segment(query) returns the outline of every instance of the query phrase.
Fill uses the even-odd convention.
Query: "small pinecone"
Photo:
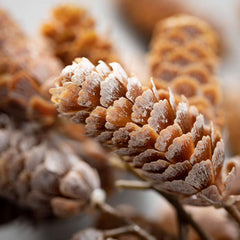
[[[96,32],[95,27],[95,23],[92,17],[88,15],[85,9],[79,7],[75,5],[61,5],[54,9],[53,8],[52,17],[47,23],[43,24],[42,29],[42,34],[48,39],[52,46],[55,54],[66,65],[71,64],[75,57],[86,57],[90,59],[93,63],[97,64],[98,60],[102,59],[107,62],[110,62],[118,60],[118,58],[113,48],[112,43],[108,39],[101,36]]]
[[[166,88],[170,87],[174,94],[183,95],[188,98],[190,105],[195,105],[198,109],[200,113],[204,115],[206,120],[212,120],[217,125],[223,126],[223,119],[222,112],[218,109],[221,102],[221,93],[219,84],[214,75],[218,61],[217,53],[219,44],[219,40],[211,27],[203,21],[195,17],[184,15],[179,15],[177,16],[168,18],[157,25],[153,35],[150,54],[150,70],[157,88]]]
[[[154,28],[157,22],[165,18],[179,13],[186,12],[185,8],[184,3],[178,1],[158,0],[118,0],[121,9],[126,17],[129,21],[143,36],[149,40],[152,34]]]
[[[83,125],[75,124],[66,119],[61,119],[59,126],[55,126],[55,130],[60,132],[69,139],[64,140],[73,148],[75,153],[92,167],[96,169],[99,175],[101,184],[101,188],[107,193],[112,193],[115,189],[115,181],[114,181],[117,169],[112,166],[109,160],[112,156],[106,150],[102,148],[100,144],[92,138],[88,138],[85,133],[85,129]]]
[[[37,124],[26,123],[19,126],[15,123],[5,114],[0,114],[0,121],[0,195],[5,198],[10,200],[19,206],[33,211],[38,216],[51,216],[52,214],[63,217],[74,215],[79,213],[88,203],[91,194],[94,189],[99,188],[99,179],[97,173],[87,164],[80,159],[65,142],[65,138],[61,136],[53,131],[40,128]]]
[[[51,124],[56,119],[56,110],[49,100],[49,95],[47,92],[46,85],[49,84],[51,78],[60,73],[61,65],[55,57],[51,55],[44,45],[37,42],[29,38],[24,34],[16,23],[11,18],[7,13],[0,9],[0,43],[0,109],[4,111],[15,115],[20,118],[24,118],[37,119],[45,124]]]
[[[67,116],[77,123],[86,123],[86,130],[90,136],[95,136],[103,144],[114,150],[142,177],[151,182],[158,188],[181,196],[188,197],[188,204],[210,204],[203,199],[209,198],[213,201],[220,201],[225,189],[221,172],[224,159],[224,147],[221,135],[218,130],[214,128],[213,124],[207,125],[204,121],[204,117],[198,113],[196,107],[189,105],[186,99],[178,102],[170,91],[157,90],[153,84],[153,88],[144,90],[136,77],[128,77],[126,73],[118,63],[106,64],[102,61],[95,67],[87,58],[77,59],[72,65],[65,67],[57,81],[56,88],[51,89],[52,100],[57,106],[58,111],[63,115]]]

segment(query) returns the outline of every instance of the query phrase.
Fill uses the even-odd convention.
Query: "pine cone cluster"
[[[79,7],[74,5],[63,5],[54,9],[52,13],[52,17],[47,23],[43,24],[42,29],[42,33],[49,41],[53,48],[54,54],[59,58],[60,58],[65,65],[69,64],[73,61],[75,57],[86,57],[96,64],[100,59],[109,62],[115,61],[118,59],[117,55],[114,50],[112,44],[108,39],[101,36],[96,32],[95,27],[95,22],[93,18],[89,16],[85,9]]]
[[[219,84],[214,75],[218,61],[217,55],[219,48],[219,40],[212,28],[205,22],[197,18],[186,15],[180,15],[168,18],[156,25],[151,44],[150,59],[149,63],[151,75],[154,79],[157,88],[166,88],[170,87],[174,94],[183,95],[188,98],[189,104],[197,107],[200,113],[204,115],[206,119],[214,121],[216,125],[223,126],[223,117],[219,108],[221,101],[221,94]]]
[[[52,100],[57,106],[59,112],[77,123],[85,123],[87,133],[95,137],[104,145],[109,147],[120,155],[132,169],[145,179],[151,182],[156,188],[185,197],[186,203],[197,205],[206,205],[211,204],[206,199],[219,202],[225,193],[225,181],[222,177],[222,167],[224,159],[224,147],[220,132],[212,125],[206,124],[203,117],[194,106],[189,106],[188,101],[184,98],[178,101],[171,91],[157,90],[153,84],[152,89],[144,89],[136,77],[129,77],[121,66],[117,63],[107,64],[101,61],[95,67],[87,58],[78,59],[71,65],[64,68],[56,83],[56,88],[51,89]]]
[[[54,214],[62,217],[71,216],[79,213],[88,203],[92,191],[100,186],[98,175],[90,166],[79,158],[65,142],[65,138],[53,130],[42,129],[39,125],[28,123],[21,123],[20,125],[12,120],[6,115],[1,113],[0,118],[0,195],[21,207],[32,210],[34,214],[43,217]]]
[[[61,65],[56,58],[52,56],[43,44],[39,44],[26,36],[15,22],[11,19],[7,13],[0,9],[0,33],[1,37],[0,52],[0,109],[21,118],[35,119],[45,124],[49,124],[53,123],[56,117],[56,110],[49,100],[49,96],[46,85],[49,83],[50,79],[60,73]]]

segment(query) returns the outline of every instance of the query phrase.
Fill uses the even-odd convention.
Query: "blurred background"
[[[180,12],[186,12],[201,17],[214,26],[221,38],[220,56],[221,62],[218,75],[225,92],[230,86],[236,85],[240,78],[240,46],[239,42],[240,38],[240,0],[207,0],[197,1],[193,0],[173,1],[167,1],[174,9],[175,3]],[[147,75],[146,58],[149,41],[149,29],[143,28],[135,28],[140,23],[131,24],[127,19],[119,6],[120,0],[79,0],[74,2],[88,9],[91,14],[96,20],[98,30],[112,39],[117,50],[128,68],[142,79]],[[6,224],[0,226],[0,240],[5,239],[30,239],[43,240],[58,239],[60,240],[67,239],[76,231],[84,226],[88,226],[92,219],[81,216],[67,220],[52,220],[40,223],[30,223],[21,219],[17,219]],[[0,0],[0,6],[9,12],[24,30],[29,34],[37,38],[40,33],[40,27],[43,22],[48,19],[52,8],[59,4],[68,2],[69,1],[49,0],[43,0],[39,1],[29,0]],[[165,204],[156,197],[154,193],[144,194],[140,191],[125,191],[120,191],[120,192],[109,201],[115,204],[128,202],[139,208],[139,210],[150,216],[153,215],[153,209],[159,209],[160,216],[160,205]],[[145,15],[144,9],[137,9],[136,13]],[[151,201],[147,211],[143,206]],[[123,0],[122,2],[131,2],[136,0]]]

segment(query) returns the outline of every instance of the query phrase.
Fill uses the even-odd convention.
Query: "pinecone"
[[[101,36],[96,32],[95,27],[95,22],[93,18],[89,16],[85,9],[72,4],[73,5],[65,5],[61,5],[52,10],[52,17],[47,23],[43,24],[42,29],[42,33],[49,41],[53,48],[55,55],[63,61],[64,65],[71,64],[75,57],[86,57],[96,64],[97,64],[98,60],[102,59],[105,61],[110,62],[118,60],[118,58],[113,48],[112,44],[108,39]]]
[[[215,124],[222,127],[223,123],[223,118],[221,110],[219,108],[221,101],[221,93],[219,84],[214,75],[218,61],[217,53],[219,46],[219,40],[215,33],[207,23],[197,18],[186,15],[177,15],[177,16],[169,18],[157,24],[151,44],[150,59],[150,70],[157,88],[162,88],[166,89],[170,87],[174,94],[181,95],[185,95],[188,99],[190,105],[194,105],[198,108],[199,112],[203,114],[207,120],[211,120],[215,122]]]
[[[9,200],[26,209],[30,209],[38,216],[45,217],[53,214],[63,217],[74,215],[78,213],[87,205],[93,189],[99,188],[99,179],[97,173],[86,163],[79,158],[65,142],[65,138],[50,129],[44,129],[38,125],[30,123],[20,124],[20,126],[14,122],[6,115],[1,113],[0,118],[0,195]]]
[[[44,45],[29,38],[24,34],[16,23],[11,18],[7,13],[0,9],[0,43],[0,109],[6,112],[13,114],[19,118],[28,118],[38,120],[45,124],[52,124],[56,117],[56,112],[55,108],[49,100],[48,87],[46,87],[54,76],[60,73],[61,65],[56,58],[51,55]]]
[[[136,77],[128,77],[126,73],[118,63],[112,63],[108,65],[101,61],[96,67],[89,60],[82,58],[75,61],[72,65],[65,67],[57,81],[56,88],[51,89],[52,100],[57,106],[58,111],[63,115],[68,116],[72,121],[86,124],[86,130],[90,136],[95,136],[103,144],[114,150],[126,161],[128,165],[143,178],[155,185],[155,187],[187,198],[186,202],[190,204],[208,205],[207,197],[218,203],[225,194],[225,182],[222,178],[221,172],[224,159],[224,147],[221,135],[213,125],[206,124],[203,117],[194,106],[190,106],[184,97],[179,103],[170,91],[158,90],[153,85],[152,89],[143,89],[140,83]]]

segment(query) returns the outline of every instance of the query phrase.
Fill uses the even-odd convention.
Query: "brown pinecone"
[[[223,118],[222,113],[219,109],[221,101],[221,93],[219,84],[214,75],[218,61],[217,53],[219,46],[219,40],[213,29],[205,22],[197,18],[186,15],[177,15],[177,16],[169,18],[157,24],[152,38],[149,63],[150,67],[150,72],[154,79],[157,89],[162,88],[166,89],[170,87],[174,94],[183,95],[188,98],[190,105],[195,105],[198,109],[200,113],[204,115],[206,119],[214,121],[216,125],[223,126]]]
[[[45,124],[51,124],[56,119],[56,110],[49,100],[49,96],[47,86],[52,78],[60,73],[61,65],[55,57],[51,55],[44,44],[36,41],[27,37],[20,28],[7,13],[0,9],[0,60],[0,109],[6,112],[13,114],[19,118],[30,118],[40,121]]]
[[[62,60],[65,65],[71,64],[75,57],[85,57],[89,58],[92,62],[96,64],[101,59],[107,62],[110,62],[118,60],[117,56],[111,42],[106,38],[98,34],[95,29],[95,22],[93,18],[88,15],[87,11],[83,8],[73,5],[66,4],[56,7],[52,12],[52,17],[47,23],[43,24],[42,29],[42,33],[49,41],[51,45],[56,56]]]
[[[82,58],[65,68],[57,81],[56,88],[51,89],[52,100],[57,106],[58,111],[63,115],[67,116],[76,122],[86,123],[86,131],[105,145],[116,151],[127,162],[130,167],[142,177],[153,184],[158,188],[181,196],[188,197],[186,201],[190,204],[210,204],[205,198],[215,198],[211,201],[219,202],[225,189],[221,171],[224,158],[224,147],[221,135],[218,130],[214,128],[213,124],[209,125],[204,122],[204,118],[194,106],[190,106],[185,98],[178,102],[172,93],[161,89],[157,91],[153,84],[152,89],[143,89],[140,83],[136,77],[128,77],[126,73],[118,63],[113,63],[109,66],[102,61],[95,67],[87,58]]]
[[[65,142],[65,138],[54,131],[50,129],[44,129],[35,124],[29,123],[22,124],[19,126],[5,114],[1,114],[0,119],[0,195],[5,198],[24,208],[33,210],[36,215],[47,216],[54,214],[63,217],[74,215],[78,213],[87,205],[93,189],[99,188],[99,179],[97,173],[86,163],[79,158]]]

